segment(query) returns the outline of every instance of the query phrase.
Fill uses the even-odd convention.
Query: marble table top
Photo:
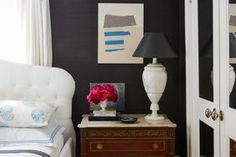
[[[129,116],[138,118],[138,120],[134,123],[131,124],[123,123],[120,121],[89,121],[88,118],[89,115],[83,115],[83,118],[80,124],[78,124],[78,128],[88,128],[105,127],[176,127],[176,124],[172,123],[167,117],[165,119],[161,120],[148,120],[144,119],[145,115],[143,114],[123,114],[120,116]]]

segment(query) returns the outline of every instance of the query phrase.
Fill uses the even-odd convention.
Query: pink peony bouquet
[[[93,86],[91,90],[90,91],[89,95],[87,97],[88,102],[91,103],[98,104],[103,101],[106,100],[116,102],[118,98],[118,94],[117,90],[113,85],[109,84],[105,84],[101,85],[97,85]]]

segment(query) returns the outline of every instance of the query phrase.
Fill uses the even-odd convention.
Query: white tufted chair
[[[74,94],[75,87],[75,83],[71,75],[63,69],[57,68],[48,67],[34,66],[22,64],[18,64],[0,60],[0,100],[8,99],[15,100],[20,100],[41,101],[53,104],[57,106],[55,117],[63,124],[66,129],[65,134],[65,141],[68,142],[64,145],[72,146],[72,150],[63,149],[61,153],[65,152],[61,156],[67,157],[70,150],[75,155],[75,147],[76,137],[71,118],[72,106],[72,98]]]

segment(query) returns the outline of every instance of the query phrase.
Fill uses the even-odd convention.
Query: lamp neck
[[[147,64],[147,67],[146,65],[144,69],[145,69],[152,68],[150,69],[156,68],[160,69],[160,68],[165,70],[165,67],[161,64],[157,62],[157,58],[153,58],[153,62],[149,64]]]
[[[157,58],[153,58],[152,64],[157,64],[158,62],[157,63]]]

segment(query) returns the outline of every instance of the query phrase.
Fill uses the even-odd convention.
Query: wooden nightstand
[[[125,124],[118,121],[88,121],[88,115],[84,115],[82,122],[78,126],[80,129],[81,155],[81,157],[131,157],[173,157],[175,153],[174,154],[175,138],[175,132],[176,124],[173,123],[168,119],[157,121],[149,121],[144,119],[144,115],[129,115],[131,116],[138,117],[138,121],[133,124]]]
[[[232,140],[230,140],[230,157],[236,157],[236,142]]]

